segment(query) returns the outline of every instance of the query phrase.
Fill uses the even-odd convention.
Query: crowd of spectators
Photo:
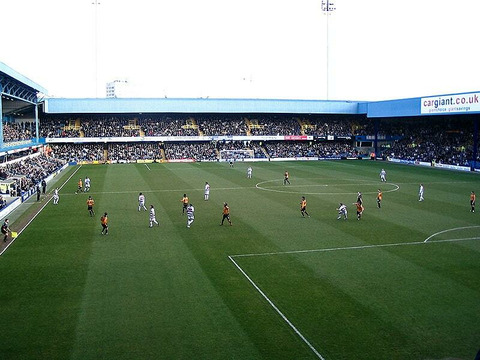
[[[189,116],[182,115],[182,116],[175,117],[164,115],[158,115],[160,116],[143,117],[139,118],[138,122],[145,136],[198,136],[198,128],[194,126],[194,120]]]
[[[55,158],[64,160],[68,162],[97,161],[104,161],[105,157],[104,150],[104,144],[50,144],[51,151],[51,155]]]
[[[247,135],[248,131],[246,124],[246,120],[242,116],[237,117],[227,116],[215,116],[197,116],[196,119],[200,131],[203,135],[208,136],[213,136],[217,135],[222,136],[235,135],[239,135],[243,136]]]
[[[251,135],[271,135],[278,136],[301,135],[302,131],[300,123],[298,119],[293,117],[280,117],[272,116],[270,117],[267,116],[259,118],[250,120],[251,125],[250,130]]]
[[[42,154],[35,157],[30,157],[16,162],[4,164],[0,166],[0,180],[15,179],[16,182],[14,188],[15,193],[11,195],[19,196],[26,191],[33,193],[35,186],[48,176],[61,168],[65,163],[63,159],[58,159]]]
[[[90,120],[81,122],[81,131],[83,131],[84,137],[131,137],[140,136],[140,132],[139,129],[131,128],[129,127],[129,123],[127,119],[121,119],[114,117],[109,117],[111,118],[106,118]]]
[[[145,136],[199,136],[198,128],[193,127],[190,118],[178,118],[163,117],[159,118],[147,118],[139,120],[139,123]]]
[[[56,117],[45,119],[40,120],[40,137],[47,138],[69,138],[80,137],[80,133],[79,129],[71,128],[70,125],[70,120]]]
[[[162,158],[160,145],[157,143],[109,143],[108,146],[108,160],[115,161],[125,161],[148,160],[156,160]]]
[[[270,158],[281,158],[304,157],[336,158],[347,157],[355,157],[360,156],[358,152],[350,143],[340,142],[311,142],[309,141],[293,142],[287,141],[289,142],[269,142],[264,145]]]
[[[403,129],[397,131],[402,135],[400,139],[393,142],[391,148],[385,150],[384,154],[391,157],[407,160],[468,166],[473,154],[473,141],[472,126],[471,122],[462,120],[450,121],[436,121],[429,119],[423,120],[403,120]]]
[[[216,144],[213,142],[209,142],[187,143],[166,143],[164,149],[166,158],[169,160],[192,159],[198,161],[213,161],[218,159]]]
[[[320,138],[335,137],[335,142],[291,143],[253,142],[246,144],[230,142],[209,144],[196,142],[192,144],[166,142],[164,146],[152,143],[142,144],[130,144],[52,145],[55,153],[70,161],[101,161],[105,159],[104,151],[108,151],[108,159],[115,160],[123,159],[127,160],[164,157],[160,149],[165,148],[165,159],[189,158],[212,159],[222,150],[228,150],[227,146],[234,146],[238,149],[253,149],[256,157],[264,157],[267,153],[269,157],[330,156],[329,154],[355,154],[355,136],[373,136],[376,130],[380,139],[386,139],[379,146],[385,156],[417,161],[436,162],[459,165],[467,165],[472,160],[473,148],[473,115],[456,116],[374,119],[368,119],[362,115],[332,115],[234,114],[162,114],[105,116],[101,115],[83,116],[76,119],[66,118],[61,115],[46,115],[40,122],[40,137],[89,137],[190,136],[223,136],[256,135],[267,136],[310,135]],[[35,124],[31,122],[16,123],[6,122],[4,126],[4,141],[9,142],[30,139],[35,135]],[[346,144],[337,138],[351,139],[351,144]]]
[[[321,118],[317,117],[313,118],[304,118],[300,119],[301,123],[305,124],[303,129],[305,135],[312,135],[322,137],[327,137],[328,135],[340,137],[351,137],[354,135],[359,135],[356,130],[358,129],[362,129],[362,126],[359,126],[360,119],[334,116],[326,116]]]
[[[219,151],[224,150],[251,150],[251,145],[250,147],[251,142],[243,141],[221,141],[217,142],[217,148]]]
[[[315,135],[323,136],[327,135],[348,136],[352,135],[351,119],[330,117],[322,117],[300,118],[292,116],[268,115],[266,114],[246,117],[242,115],[204,115],[200,114],[195,116],[183,115],[176,115],[141,116],[134,118],[125,116],[121,117],[89,117],[79,120],[79,126],[76,131],[70,124],[71,120],[63,120],[56,117],[49,119],[42,120],[40,130],[42,137],[94,137],[157,136],[199,136],[258,135],[262,136]],[[132,120],[139,128],[131,129],[127,128]],[[301,126],[306,123],[309,126]]]
[[[30,140],[35,136],[35,124],[32,122],[13,123],[3,122],[3,140],[5,143],[21,141]]]

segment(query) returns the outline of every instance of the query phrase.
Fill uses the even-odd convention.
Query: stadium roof
[[[2,62],[0,62],[0,74],[2,73],[9,76],[9,77],[14,79],[21,83],[26,87],[30,88],[37,93],[39,92],[45,94],[47,94],[47,90],[41,86],[32,81],[23,75],[17,72]]]
[[[137,114],[160,113],[175,113],[194,114],[198,113],[281,114],[363,114],[370,118],[381,117],[396,117],[411,116],[480,113],[480,91],[460,94],[452,94],[373,102],[309,100],[271,99],[221,99],[199,98],[117,98],[113,99],[99,98],[52,98],[44,100],[44,112],[50,114]],[[38,93],[48,93],[44,88],[0,62],[0,91],[2,95],[2,112],[6,115],[19,113],[23,110],[27,111],[32,104],[39,104]]]
[[[249,99],[173,99],[169,98],[151,99],[130,98],[120,99],[68,99],[52,98],[45,101],[44,112],[54,114],[119,114],[134,113],[138,114],[149,113],[242,113],[249,114],[256,113],[279,114],[366,114],[368,118],[383,117],[397,117],[435,115],[473,114],[480,113],[480,92],[470,92],[470,93],[442,95],[373,102],[334,101],[318,100]]]
[[[125,99],[66,99],[52,98],[46,100],[44,109],[45,113],[85,113],[89,114],[100,113],[275,113],[279,114],[292,113],[314,114],[318,113],[327,114],[357,114],[362,111],[360,103],[347,101],[292,100],[256,99],[205,99],[201,98],[179,99],[168,98],[152,99],[133,98]]]
[[[39,101],[38,96],[39,92],[44,94],[48,93],[45,89],[1,62],[0,63],[0,89],[2,114],[7,115],[17,115],[26,112],[31,111],[33,104],[38,104]]]

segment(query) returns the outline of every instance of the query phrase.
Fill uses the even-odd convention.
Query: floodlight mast
[[[101,2],[98,0],[92,0],[92,6],[93,4],[95,9],[94,14],[94,44],[95,50],[94,48],[95,66],[95,96],[97,99],[98,95],[98,6]]]
[[[326,22],[326,100],[329,100],[329,17],[336,9],[335,4],[333,1],[329,0],[322,0],[321,3],[321,8],[325,16],[326,15],[327,15]]]

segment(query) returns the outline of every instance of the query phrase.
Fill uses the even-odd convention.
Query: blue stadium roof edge
[[[407,98],[401,99],[377,101],[367,103],[367,117],[371,118],[384,117],[396,117],[450,115],[475,114],[480,113],[480,91],[471,91],[463,93],[454,93],[439,95],[430,95],[422,97]]]
[[[25,76],[19,73],[2,62],[0,62],[0,72],[2,72],[22,83],[27,86],[31,87],[33,89],[46,95],[47,94],[47,90],[41,86],[31,80]]]
[[[480,91],[399,99],[367,102],[363,101],[280,99],[248,99],[220,98],[216,99],[192,98],[123,98],[119,99],[93,98],[51,98],[45,100],[45,112],[52,114],[87,114],[158,113],[246,113],[297,114],[338,114],[365,115],[369,118],[404,117],[412,116],[473,114],[480,113]]]
[[[49,114],[74,113],[84,113],[88,114],[101,113],[263,113],[334,114],[359,114],[365,107],[360,102],[352,101],[301,100],[281,99],[257,99],[211,98],[207,99],[201,98],[120,98],[113,99],[83,98],[47,98],[45,102],[44,111]]]

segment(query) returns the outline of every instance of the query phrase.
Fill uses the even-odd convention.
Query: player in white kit
[[[424,201],[424,185],[422,184],[420,184],[419,191],[419,201]]]
[[[380,178],[382,182],[386,182],[386,172],[383,168],[380,173]]]
[[[249,166],[247,169],[247,178],[250,178],[248,179],[252,178],[252,167]]]
[[[150,213],[149,217],[150,223],[149,228],[153,227],[153,224],[157,224],[155,225],[159,226],[159,224],[156,219],[155,210],[153,205],[150,205]]]
[[[210,186],[208,182],[205,183],[204,194],[204,200],[207,201],[209,200]]]
[[[56,205],[58,204],[59,200],[59,190],[57,187],[54,191],[53,200],[53,204]]]
[[[347,213],[347,208],[345,204],[341,203],[339,204],[339,208],[335,209],[338,211],[338,215],[337,220],[341,219],[342,215],[346,221],[348,216]]]
[[[140,211],[143,207],[144,211],[147,211],[147,208],[145,206],[145,195],[144,197],[143,193],[139,193],[138,202],[138,211]]]
[[[194,221],[194,212],[195,210],[193,205],[191,204],[189,204],[187,208],[187,228],[190,228],[191,225]]]
[[[84,184],[84,192],[86,192],[90,191],[91,181],[89,177],[87,177],[89,176],[85,177]]]

